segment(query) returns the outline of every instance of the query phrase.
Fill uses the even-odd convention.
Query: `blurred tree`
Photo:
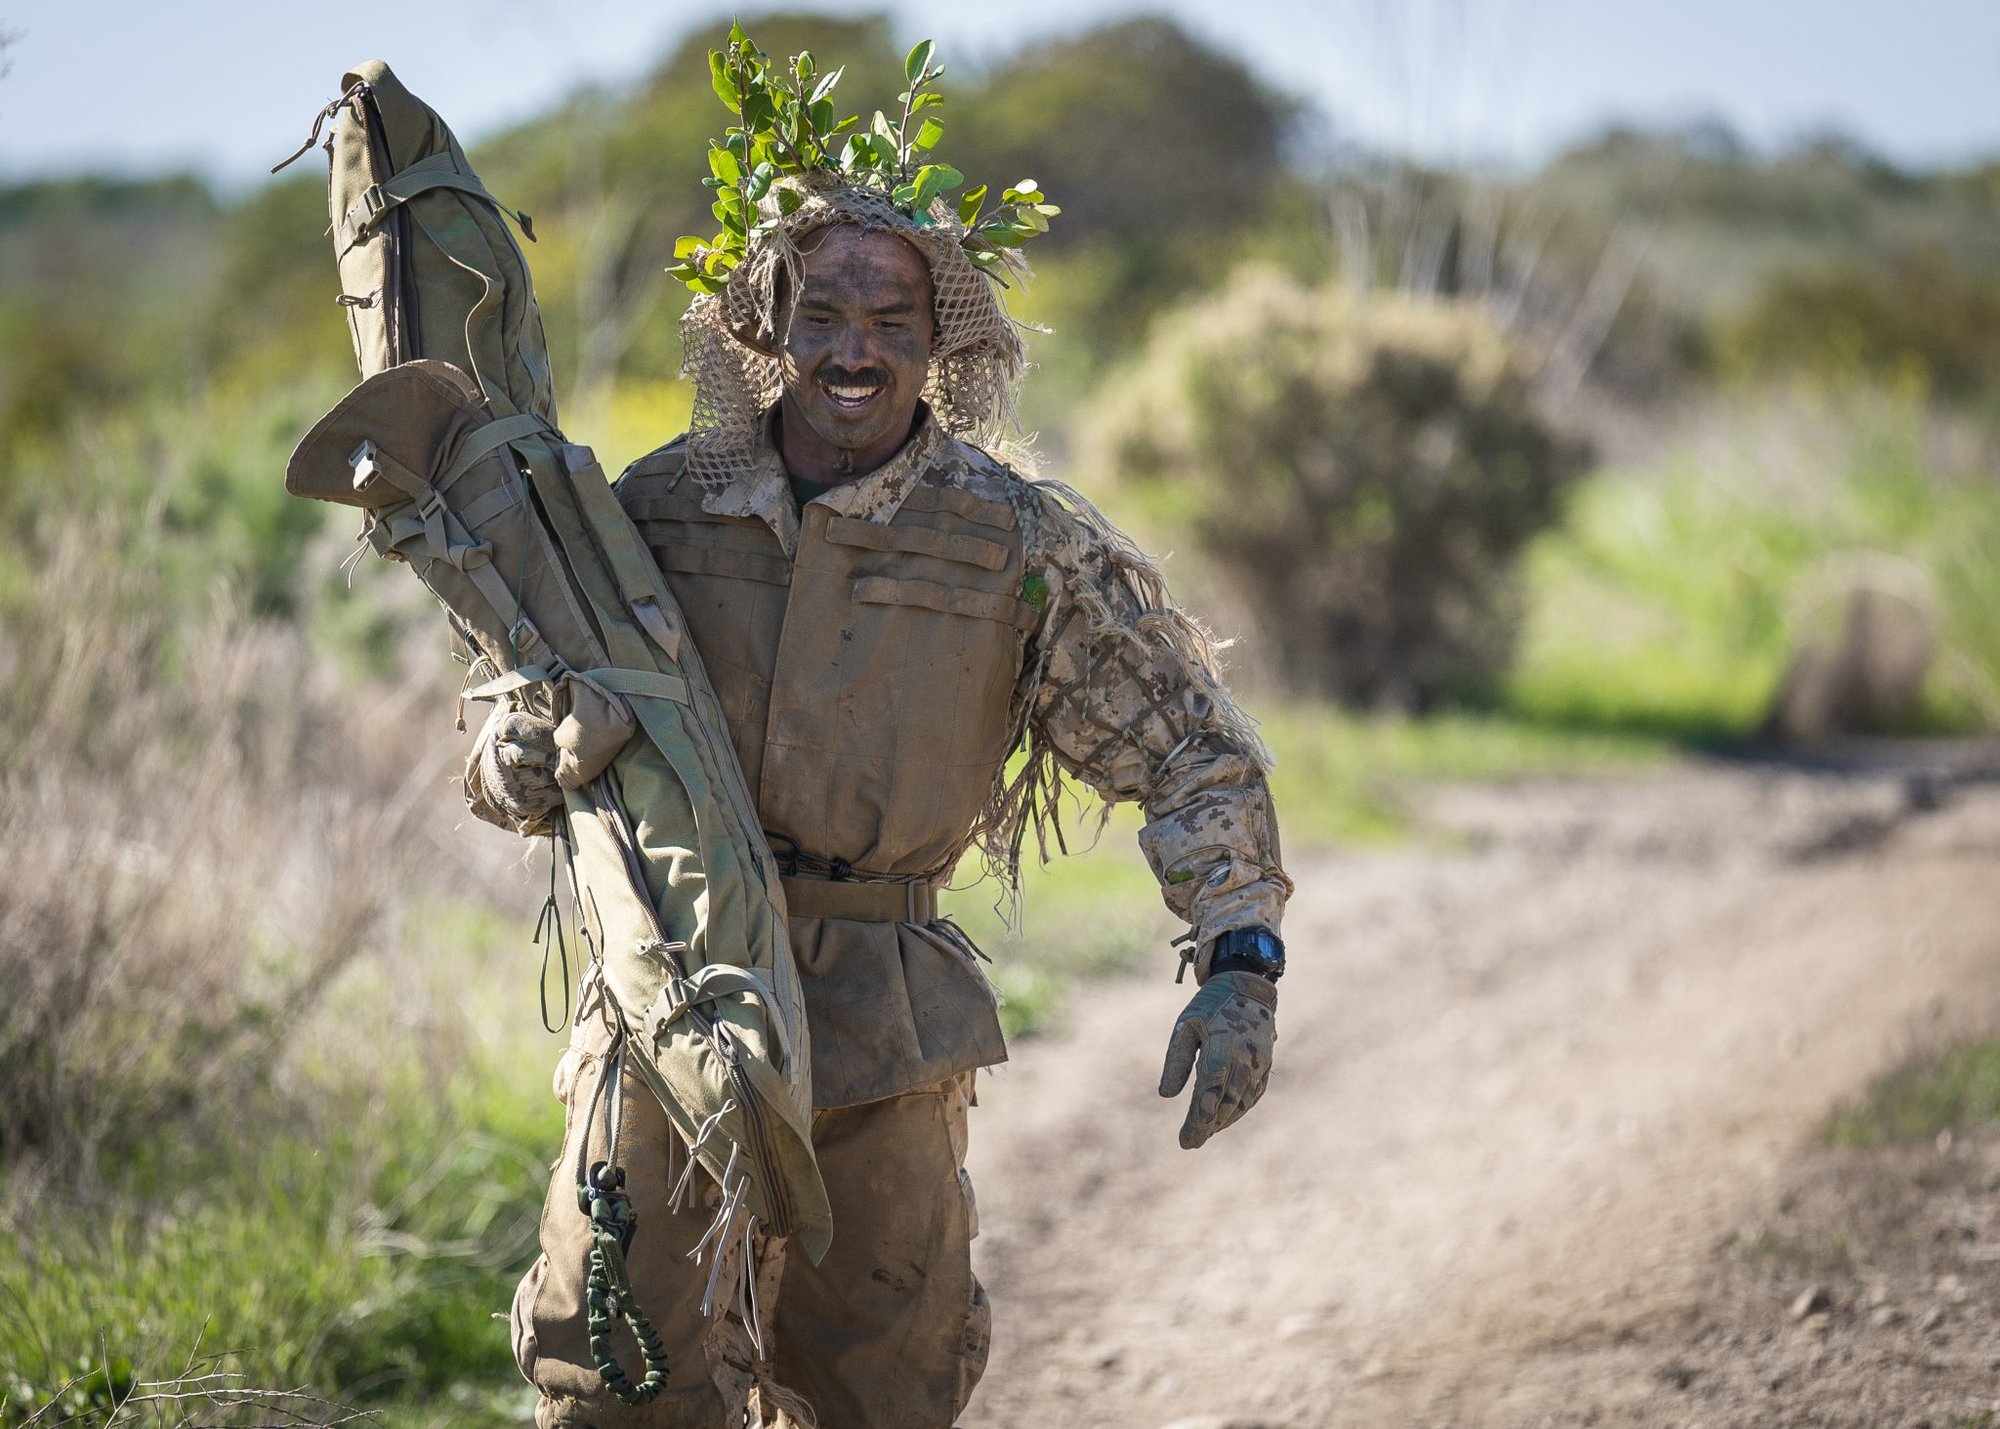
[[[1197,40],[1168,18],[1140,17],[1034,44],[954,91],[948,78],[949,159],[977,182],[1034,178],[1064,212],[1034,257],[1053,277],[1054,300],[1036,300],[1032,311],[1063,333],[1063,373],[1080,391],[1111,357],[1137,343],[1155,314],[1230,268],[1243,241],[1268,224],[1283,187],[1286,148],[1298,106],[1264,86],[1244,65]]]
[[[1717,360],[1726,372],[1755,379],[1801,374],[1840,382],[1913,382],[1941,397],[1962,401],[2000,394],[2000,277],[1972,273],[1942,250],[1928,246],[1868,264],[1847,263],[1775,274],[1743,313],[1722,325],[1716,337]]]
[[[188,313],[191,294],[199,308],[220,208],[205,187],[189,175],[142,180],[79,178],[40,181],[0,190],[0,443],[59,432],[72,409],[131,399],[150,389],[182,380],[196,341]]]
[[[1556,519],[1560,494],[1586,467],[1587,449],[1544,419],[1534,397],[1536,365],[1477,304],[1385,294],[1363,303],[1332,287],[1309,287],[1266,270],[1250,270],[1219,295],[1164,319],[1136,368],[1124,374],[1093,426],[1089,447],[1095,468],[1168,494],[1173,515],[1248,599],[1283,678],[1295,688],[1367,707],[1421,710],[1443,701],[1482,699],[1508,660],[1517,619],[1512,566],[1525,542]]]
[[[1283,168],[1283,146],[1295,107],[1260,84],[1245,66],[1194,39],[1170,19],[1143,16],[1033,45],[983,75],[979,85],[950,100],[952,163],[981,181],[1034,177],[1064,208],[1063,219],[1043,242],[1050,251],[1109,238],[1147,245],[1173,240],[1190,230],[1205,234],[1233,229],[1257,215]]]
[[[220,379],[261,387],[295,383],[306,374],[336,371],[351,381],[353,356],[343,311],[335,304],[341,288],[328,229],[325,175],[294,170],[283,179],[255,190],[229,210],[214,240],[215,270],[198,326],[205,366]]]

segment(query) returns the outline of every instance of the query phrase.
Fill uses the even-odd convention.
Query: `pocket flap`
[[[955,588],[934,582],[883,577],[866,577],[855,581],[852,597],[856,603],[914,606],[946,613],[1001,622],[1023,631],[1031,630],[1040,616],[1034,607],[1011,595]]]
[[[691,574],[730,577],[783,586],[790,582],[790,567],[783,557],[719,546],[676,544],[652,546],[654,556],[664,571]]]
[[[886,525],[844,516],[833,516],[827,527],[827,540],[851,547],[926,555],[976,565],[989,570],[1001,570],[1008,562],[1009,550],[1005,545],[975,537],[911,525]]]

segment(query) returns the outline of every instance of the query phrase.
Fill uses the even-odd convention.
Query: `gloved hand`
[[[466,795],[471,810],[482,819],[527,836],[547,835],[554,829],[550,815],[563,804],[563,792],[556,779],[557,750],[554,724],[538,716],[499,705],[484,725],[469,756],[465,773]]]
[[[1198,1148],[1217,1132],[1233,1124],[1262,1097],[1268,1081],[1274,1052],[1276,987],[1272,980],[1250,971],[1227,971],[1212,975],[1199,989],[1175,1024],[1161,1077],[1159,1095],[1170,1098],[1179,1094],[1194,1073],[1195,1088],[1178,1141],[1185,1150]]]

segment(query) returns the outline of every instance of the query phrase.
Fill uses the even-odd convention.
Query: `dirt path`
[[[2000,1015],[2000,789],[1885,773],[1832,777],[1771,768],[1699,765],[1648,775],[1447,792],[1427,807],[1439,836],[1427,850],[1312,859],[1298,868],[1276,1080],[1250,1119],[1196,1154],[1174,1144],[1179,1111],[1152,1095],[1166,1033],[1185,993],[1162,974],[1081,997],[1064,1036],[1030,1045],[982,1087],[972,1171],[981,1196],[980,1264],[998,1319],[990,1371],[964,1423],[984,1429],[1038,1426],[1488,1425],[1690,1423],[1663,1385],[1661,1326],[1703,1300],[1722,1241],[1774,1199],[1828,1110],[1914,1046]],[[1700,1423],[1767,1422],[1725,1407]]]

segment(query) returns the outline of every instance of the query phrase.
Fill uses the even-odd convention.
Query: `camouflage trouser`
[[[671,1363],[669,1388],[650,1405],[629,1408],[604,1392],[588,1349],[584,1289],[589,1226],[575,1204],[575,1169],[582,1139],[592,1162],[604,1156],[602,1119],[585,1116],[610,1037],[589,997],[555,1076],[556,1092],[568,1110],[564,1149],[555,1167],[541,1223],[542,1254],[520,1284],[512,1314],[515,1359],[542,1395],[536,1422],[544,1429],[722,1429],[746,1422],[780,1423],[787,1390],[809,1405],[822,1429],[949,1429],[985,1367],[990,1319],[985,1296],[969,1265],[976,1215],[964,1162],[972,1074],[878,1102],[815,1113],[814,1141],[836,1220],[832,1248],[818,1267],[768,1238],[757,1248],[760,1316],[767,1359],[758,1361],[748,1333],[719,1290],[712,1319],[699,1310],[711,1267],[687,1260],[718,1202],[711,1178],[696,1172],[706,1192],[676,1214],[665,1203],[686,1156],[650,1092],[627,1070],[619,1152],[639,1224],[627,1261],[636,1297],[661,1334]],[[636,1343],[621,1328],[614,1344],[635,1380],[643,1369]],[[734,1265],[724,1265],[719,1284],[732,1284]]]

